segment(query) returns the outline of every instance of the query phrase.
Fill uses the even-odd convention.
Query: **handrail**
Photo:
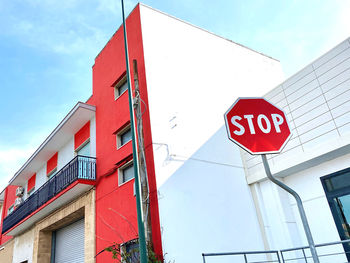
[[[75,157],[46,182],[38,189],[34,192],[20,205],[10,214],[4,218],[2,228],[2,233],[4,233],[10,229],[18,223],[27,216],[36,210],[55,196],[75,181],[79,179],[89,180],[96,181],[96,158],[87,156],[78,155]]]
[[[316,244],[315,247],[320,247],[334,245],[346,243],[350,243],[350,239],[346,239],[348,240],[343,240],[331,242],[326,243]],[[307,249],[310,247],[308,246],[303,246],[301,247],[292,248],[279,250],[282,252],[294,251],[296,250]]]

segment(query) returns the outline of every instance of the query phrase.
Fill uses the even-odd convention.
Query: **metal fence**
[[[266,251],[232,252],[218,253],[202,253],[203,263],[271,263],[275,262],[280,263],[313,263],[313,261],[310,250],[308,246],[300,247],[288,249],[284,249],[279,251],[276,250]],[[318,256],[320,263],[350,263],[350,239],[341,241],[319,244],[315,246],[317,251]]]
[[[346,240],[342,241],[334,242],[319,244],[315,246],[317,251],[318,256],[320,263],[340,263],[349,262],[350,258],[350,240]],[[285,249],[280,251],[283,263],[313,263],[313,262],[309,247],[305,246],[306,247],[301,247],[289,249]]]
[[[281,263],[279,253],[277,250],[272,250],[270,251],[256,251],[240,252],[236,252],[214,253],[203,253],[202,255],[203,259],[203,263],[210,263],[205,259],[211,257],[216,257],[215,261],[211,261],[214,262],[223,262],[246,263],[277,263]],[[221,260],[224,256],[226,260],[226,261]]]
[[[10,214],[3,220],[2,234],[10,229],[18,223],[37,209],[70,185],[71,184],[78,179],[91,180],[96,180],[96,159],[92,157],[81,156],[77,156],[73,159],[53,176],[44,184],[37,190],[32,194],[20,205]]]

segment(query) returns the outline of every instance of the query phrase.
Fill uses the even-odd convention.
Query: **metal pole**
[[[316,250],[315,246],[309,226],[300,196],[292,189],[272,176],[268,162],[265,154],[261,154],[264,167],[266,173],[268,178],[274,183],[288,192],[296,199],[296,201],[301,219],[303,224],[304,229],[310,249],[311,253],[314,263],[319,263],[319,261]]]
[[[125,53],[126,65],[126,71],[128,91],[129,104],[130,118],[132,137],[133,155],[133,161],[135,180],[136,203],[138,228],[139,240],[140,262],[143,263],[147,263],[147,250],[146,246],[144,226],[142,213],[141,200],[141,196],[140,189],[138,156],[137,151],[136,132],[134,116],[133,103],[132,95],[131,82],[129,63],[128,47],[127,42],[127,36],[125,18],[124,6],[124,2],[125,1],[121,0],[122,10],[123,25],[124,37]]]

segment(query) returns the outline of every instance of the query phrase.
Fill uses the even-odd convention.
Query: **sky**
[[[78,101],[86,101],[92,93],[92,67],[95,57],[122,23],[120,1],[106,0],[0,0],[0,147],[0,191],[6,186],[9,180],[39,146]],[[202,28],[280,60],[286,77],[292,75],[333,47],[350,36],[350,0],[224,0],[211,1],[207,0],[145,0],[143,3]],[[138,1],[125,0],[126,13],[130,13]]]

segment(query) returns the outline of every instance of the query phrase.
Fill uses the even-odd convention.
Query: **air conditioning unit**
[[[17,207],[23,203],[23,198],[21,197],[19,197],[15,199],[14,207]]]
[[[24,193],[24,188],[22,187],[18,187],[16,190],[16,196],[18,197],[22,197]]]

